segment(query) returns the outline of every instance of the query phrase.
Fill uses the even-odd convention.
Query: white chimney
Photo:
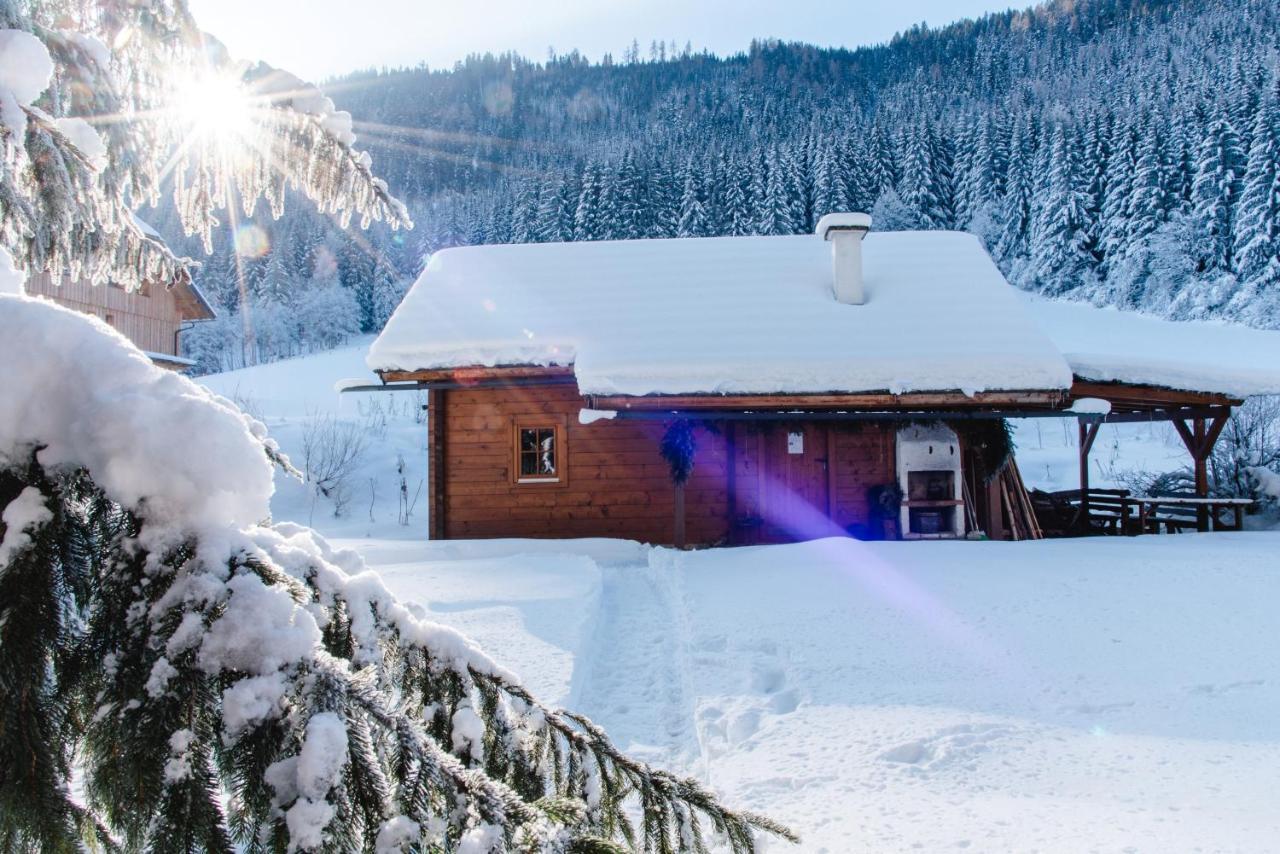
[[[871,226],[871,216],[865,213],[828,213],[820,218],[816,226],[816,234],[832,244],[833,286],[837,302],[859,305],[865,302],[863,283],[862,258],[862,241]]]

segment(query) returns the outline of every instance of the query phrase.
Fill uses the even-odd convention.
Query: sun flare
[[[249,143],[254,129],[253,98],[238,76],[211,71],[192,74],[176,87],[173,108],[176,117],[186,128],[195,141],[217,147],[225,154],[233,152]]]

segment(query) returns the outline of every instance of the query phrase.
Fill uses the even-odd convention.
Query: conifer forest
[[[472,57],[451,69],[411,68],[369,70],[325,83],[340,107],[349,110],[379,172],[409,208],[417,227],[408,233],[377,227],[355,238],[302,204],[275,222],[260,209],[255,221],[224,230],[196,280],[218,305],[223,318],[187,334],[189,353],[209,371],[330,347],[357,333],[379,330],[432,251],[465,244],[808,232],[828,210],[869,210],[878,229],[964,229],[980,236],[1012,283],[1032,291],[1180,319],[1223,318],[1273,327],[1280,286],[1280,82],[1275,66],[1280,7],[1267,0],[1057,0],[1029,11],[1000,13],[939,28],[917,27],[880,46],[845,51],[759,41],[737,56],[717,57],[671,43],[636,44],[594,63],[573,52],[534,60],[511,55]],[[253,311],[253,341],[246,343],[241,304]],[[171,236],[163,210],[156,227]]]

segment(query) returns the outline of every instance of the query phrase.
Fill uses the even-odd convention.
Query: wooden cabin
[[[46,297],[66,307],[98,317],[124,335],[161,367],[183,371],[196,363],[181,356],[180,334],[193,323],[214,318],[216,313],[201,291],[185,276],[168,287],[150,282],[134,292],[113,284],[95,285],[85,280],[65,279],[58,284],[48,272],[30,276],[26,284],[27,294]]]
[[[915,539],[1038,536],[1029,503],[1003,435],[1005,418],[1070,417],[1080,421],[1083,476],[1089,447],[1102,422],[1169,420],[1184,426],[1199,472],[1232,407],[1260,389],[1280,389],[1277,367],[1264,366],[1256,376],[1197,366],[1198,354],[1142,360],[1129,351],[1068,353],[1074,322],[1055,339],[1040,307],[1008,285],[975,237],[949,232],[870,233],[865,214],[824,216],[816,235],[464,247],[437,252],[369,353],[383,389],[428,388],[430,536],[436,539],[503,537],[623,537],[659,544],[698,545],[764,543],[841,536]],[[676,424],[690,427],[696,450],[687,483],[678,487],[659,448]]]

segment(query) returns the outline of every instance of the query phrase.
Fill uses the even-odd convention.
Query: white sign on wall
[[[788,433],[787,444],[788,453],[792,455],[802,455],[804,452],[804,436],[803,432],[794,431]]]

